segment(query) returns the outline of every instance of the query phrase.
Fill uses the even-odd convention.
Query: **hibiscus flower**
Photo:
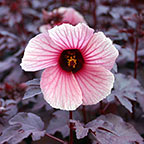
[[[80,23],[79,25],[73,26],[69,24],[64,24],[57,26],[47,31],[49,32],[39,34],[30,40],[25,50],[21,65],[25,71],[37,71],[43,69],[45,69],[42,74],[41,79],[40,86],[45,99],[52,107],[64,110],[74,110],[81,105],[89,105],[96,104],[110,94],[113,86],[114,80],[114,76],[110,71],[112,68],[118,55],[118,51],[117,50],[112,43],[113,42],[102,33],[104,32],[98,32],[94,33],[94,30],[88,27],[86,24]]]
[[[46,32],[50,29],[57,25],[63,24],[64,23],[68,23],[72,25],[75,25],[81,22],[83,23],[87,23],[86,22],[81,14],[74,9],[70,7],[69,8],[65,7],[61,7],[57,9],[55,9],[51,12],[47,12],[44,10],[43,9],[43,14],[44,20],[46,24],[45,24],[41,26],[40,25],[39,31],[42,32]]]

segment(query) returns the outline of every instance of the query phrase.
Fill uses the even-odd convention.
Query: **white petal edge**
[[[55,26],[55,27],[49,30],[49,34],[52,39],[57,45],[63,49],[81,49],[85,47],[93,35],[94,30],[89,27],[85,24],[84,23],[80,23],[75,26],[70,25],[72,24],[63,24],[59,26]]]
[[[89,42],[85,49],[82,50],[82,53],[84,57],[85,61],[85,63],[89,64],[93,64],[100,65],[104,67],[109,70],[111,70],[112,69],[116,59],[117,58],[119,53],[118,54],[118,50],[113,46],[115,45],[113,45],[111,40],[105,36],[103,32],[98,32],[96,33],[95,33]]]
[[[74,110],[79,107],[82,103],[82,93],[76,80],[73,74],[69,72],[69,73],[64,71],[57,65],[52,67],[51,67],[44,70],[42,74],[41,79],[40,86],[45,99],[53,108],[57,108],[63,110],[68,110],[66,111]]]
[[[114,79],[114,75],[108,70],[101,66],[93,65],[91,65],[85,64],[82,70],[81,70],[75,74],[75,77],[77,81],[82,92],[83,98],[83,105],[89,105],[96,104],[105,98],[111,93],[111,89],[113,88]]]
[[[30,40],[28,44],[25,49],[24,55],[22,59],[22,63],[20,64],[23,70],[28,71],[35,71],[43,69],[57,64],[58,63],[58,59],[60,54],[62,50],[62,49],[57,46],[52,40],[49,36],[49,34],[47,33],[43,33],[39,34]]]

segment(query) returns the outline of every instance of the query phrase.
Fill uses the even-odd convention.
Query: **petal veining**
[[[62,49],[55,44],[50,38],[48,33],[43,33],[36,36],[30,40],[25,50],[24,57],[23,57],[21,65],[23,70],[28,71],[35,71],[43,69],[57,64],[58,63],[58,59],[60,54],[62,50]]]
[[[89,64],[93,64],[100,65],[104,67],[109,70],[112,69],[113,66],[118,55],[118,51],[114,46],[112,43],[112,41],[108,38],[101,32],[97,32],[99,33],[95,33],[89,42],[86,48],[84,49],[83,50],[83,55],[86,63]]]
[[[111,90],[113,86],[114,81],[114,77],[112,73],[108,70],[101,66],[93,65],[91,65],[85,64],[84,68],[80,71],[75,74],[75,77],[79,85],[82,92],[83,98],[83,104],[85,105],[89,105],[96,104],[110,94]]]
[[[69,72],[70,73],[63,71],[58,65],[45,69],[44,72],[43,71],[40,84],[43,94],[44,94],[44,98],[52,107],[57,108],[64,110],[74,110],[82,104],[82,93],[75,78],[73,74]]]
[[[49,34],[52,39],[57,45],[63,49],[81,49],[85,47],[93,35],[94,30],[90,28],[86,25],[86,24],[82,23],[77,24],[79,25],[73,26],[69,24],[63,24],[59,26],[55,26],[55,27],[49,30]]]

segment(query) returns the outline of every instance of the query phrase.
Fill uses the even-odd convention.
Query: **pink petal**
[[[48,30],[55,26],[60,24],[67,23],[74,25],[78,24],[79,23],[86,23],[86,22],[81,14],[74,9],[70,7],[70,8],[65,7],[61,7],[57,9],[55,9],[51,12],[47,12],[47,16],[48,15],[54,19],[56,18],[55,15],[58,14],[62,16],[62,19],[56,23],[52,24],[54,25],[52,26],[49,24],[44,25],[40,26],[39,31],[42,32],[47,32],[47,30]]]
[[[108,70],[101,66],[93,65],[91,65],[85,64],[82,70],[81,70],[75,74],[75,77],[79,85],[82,92],[83,98],[83,104],[85,105],[89,105],[96,104],[107,96],[111,93],[111,90],[113,86],[114,81],[114,77],[112,73]]]
[[[24,57],[23,57],[21,65],[23,70],[28,71],[35,71],[49,67],[57,64],[58,62],[58,58],[62,50],[62,49],[56,46],[49,36],[49,34],[47,33],[43,33],[36,36],[30,40],[25,50]]]
[[[53,27],[49,24],[46,24],[39,27],[39,29],[40,32],[49,32],[47,31]]]
[[[63,15],[63,17],[62,22],[66,22],[71,24],[74,25],[78,24],[79,23],[86,23],[86,22],[81,14],[74,9],[70,7],[71,8],[61,7],[58,9],[58,13],[64,14]]]
[[[118,51],[114,46],[112,43],[112,41],[108,38],[101,32],[97,32],[99,33],[95,33],[89,42],[86,48],[84,49],[83,54],[85,61],[85,63],[90,64],[95,64],[100,65],[104,67],[109,70],[112,69],[113,66],[118,55]]]
[[[55,27],[49,30],[49,34],[52,39],[57,45],[63,49],[81,49],[85,47],[93,35],[94,30],[90,28],[85,24],[83,23],[81,23],[75,26],[73,26],[69,24],[63,24],[59,26],[55,26]]]
[[[57,108],[64,110],[74,110],[82,104],[82,94],[77,82],[75,79],[73,74],[64,71],[57,65],[46,69],[43,71],[40,84],[40,86],[44,95],[44,98],[52,107]]]

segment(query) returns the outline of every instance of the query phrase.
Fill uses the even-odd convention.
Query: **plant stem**
[[[138,47],[139,41],[137,36],[136,39],[135,45],[136,43],[135,48],[135,59],[134,72],[134,77],[136,80],[137,76],[137,72],[138,62],[137,50],[138,52]],[[135,112],[134,105],[135,107],[135,102],[132,102],[133,107],[132,108],[133,113],[132,114],[132,118],[135,119]]]
[[[86,125],[87,120],[85,107],[83,104],[82,110],[83,114],[84,122]]]
[[[64,144],[66,143],[62,140],[51,135],[47,133],[46,134],[47,136],[55,140],[56,141],[60,142],[60,143]]]
[[[103,109],[103,115],[108,107],[109,107],[110,103],[108,103]]]
[[[61,2],[64,6],[65,3],[65,0],[61,0]]]
[[[73,144],[73,125],[70,121],[69,129],[70,127],[70,133],[69,144]],[[73,119],[72,118],[72,111],[69,111],[69,120]]]
[[[138,46],[139,40],[138,42],[138,37],[136,37],[136,41],[135,54],[135,61],[134,74],[134,78],[138,77],[137,76],[137,72],[138,60],[137,61],[138,57],[137,56]]]
[[[92,3],[94,7],[93,12],[94,25],[95,30],[96,29],[97,19],[96,15],[96,11],[97,5],[96,0],[92,0]]]

